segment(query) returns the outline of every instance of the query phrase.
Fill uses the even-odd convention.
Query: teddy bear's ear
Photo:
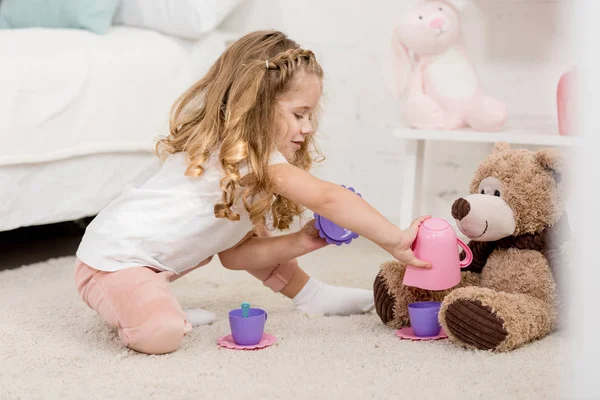
[[[538,150],[535,154],[535,158],[536,162],[540,164],[544,168],[550,171],[553,175],[557,183],[559,183],[561,179],[561,175],[563,172],[564,164],[564,160],[562,155],[557,149],[551,148],[546,148]]]
[[[506,142],[498,142],[494,144],[493,154],[494,153],[509,150],[511,149],[510,144]]]

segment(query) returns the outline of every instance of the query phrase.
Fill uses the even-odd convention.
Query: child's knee
[[[119,327],[119,336],[122,342],[128,347],[139,352],[150,354],[163,354],[173,352],[181,345],[183,338],[191,329],[191,325],[186,321],[185,317],[180,310],[170,307],[166,304],[157,307],[150,311],[148,315],[139,326],[127,328],[123,327]]]

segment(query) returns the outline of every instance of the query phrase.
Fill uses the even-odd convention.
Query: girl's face
[[[301,149],[302,145],[305,140],[306,136],[313,133],[312,116],[321,96],[322,90],[322,82],[320,78],[314,74],[306,74],[302,73],[292,83],[289,91],[283,94],[278,98],[279,112],[279,125],[281,130],[276,138],[276,142],[278,149],[290,164],[295,161],[296,152]]]

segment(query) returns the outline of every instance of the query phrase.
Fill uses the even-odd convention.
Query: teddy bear
[[[373,284],[376,311],[383,323],[392,328],[398,329],[409,326],[408,304],[419,301],[440,301],[439,322],[451,341],[464,348],[506,352],[547,335],[555,329],[558,320],[559,294],[556,274],[562,264],[564,244],[569,240],[570,232],[565,209],[566,200],[561,175],[564,163],[562,155],[554,148],[546,148],[535,151],[511,148],[507,143],[496,143],[493,150],[478,167],[470,185],[470,195],[453,201],[451,213],[457,227],[469,240],[468,245],[473,254],[473,262],[461,271],[461,282],[455,287],[441,291],[431,291],[402,285],[406,266],[397,261],[389,261],[382,264]]]

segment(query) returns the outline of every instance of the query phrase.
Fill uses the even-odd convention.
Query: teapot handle
[[[461,239],[457,238],[457,241],[460,247],[462,247],[465,252],[466,256],[466,258],[461,262],[460,263],[460,268],[464,268],[470,265],[473,260],[473,255],[471,250]]]

